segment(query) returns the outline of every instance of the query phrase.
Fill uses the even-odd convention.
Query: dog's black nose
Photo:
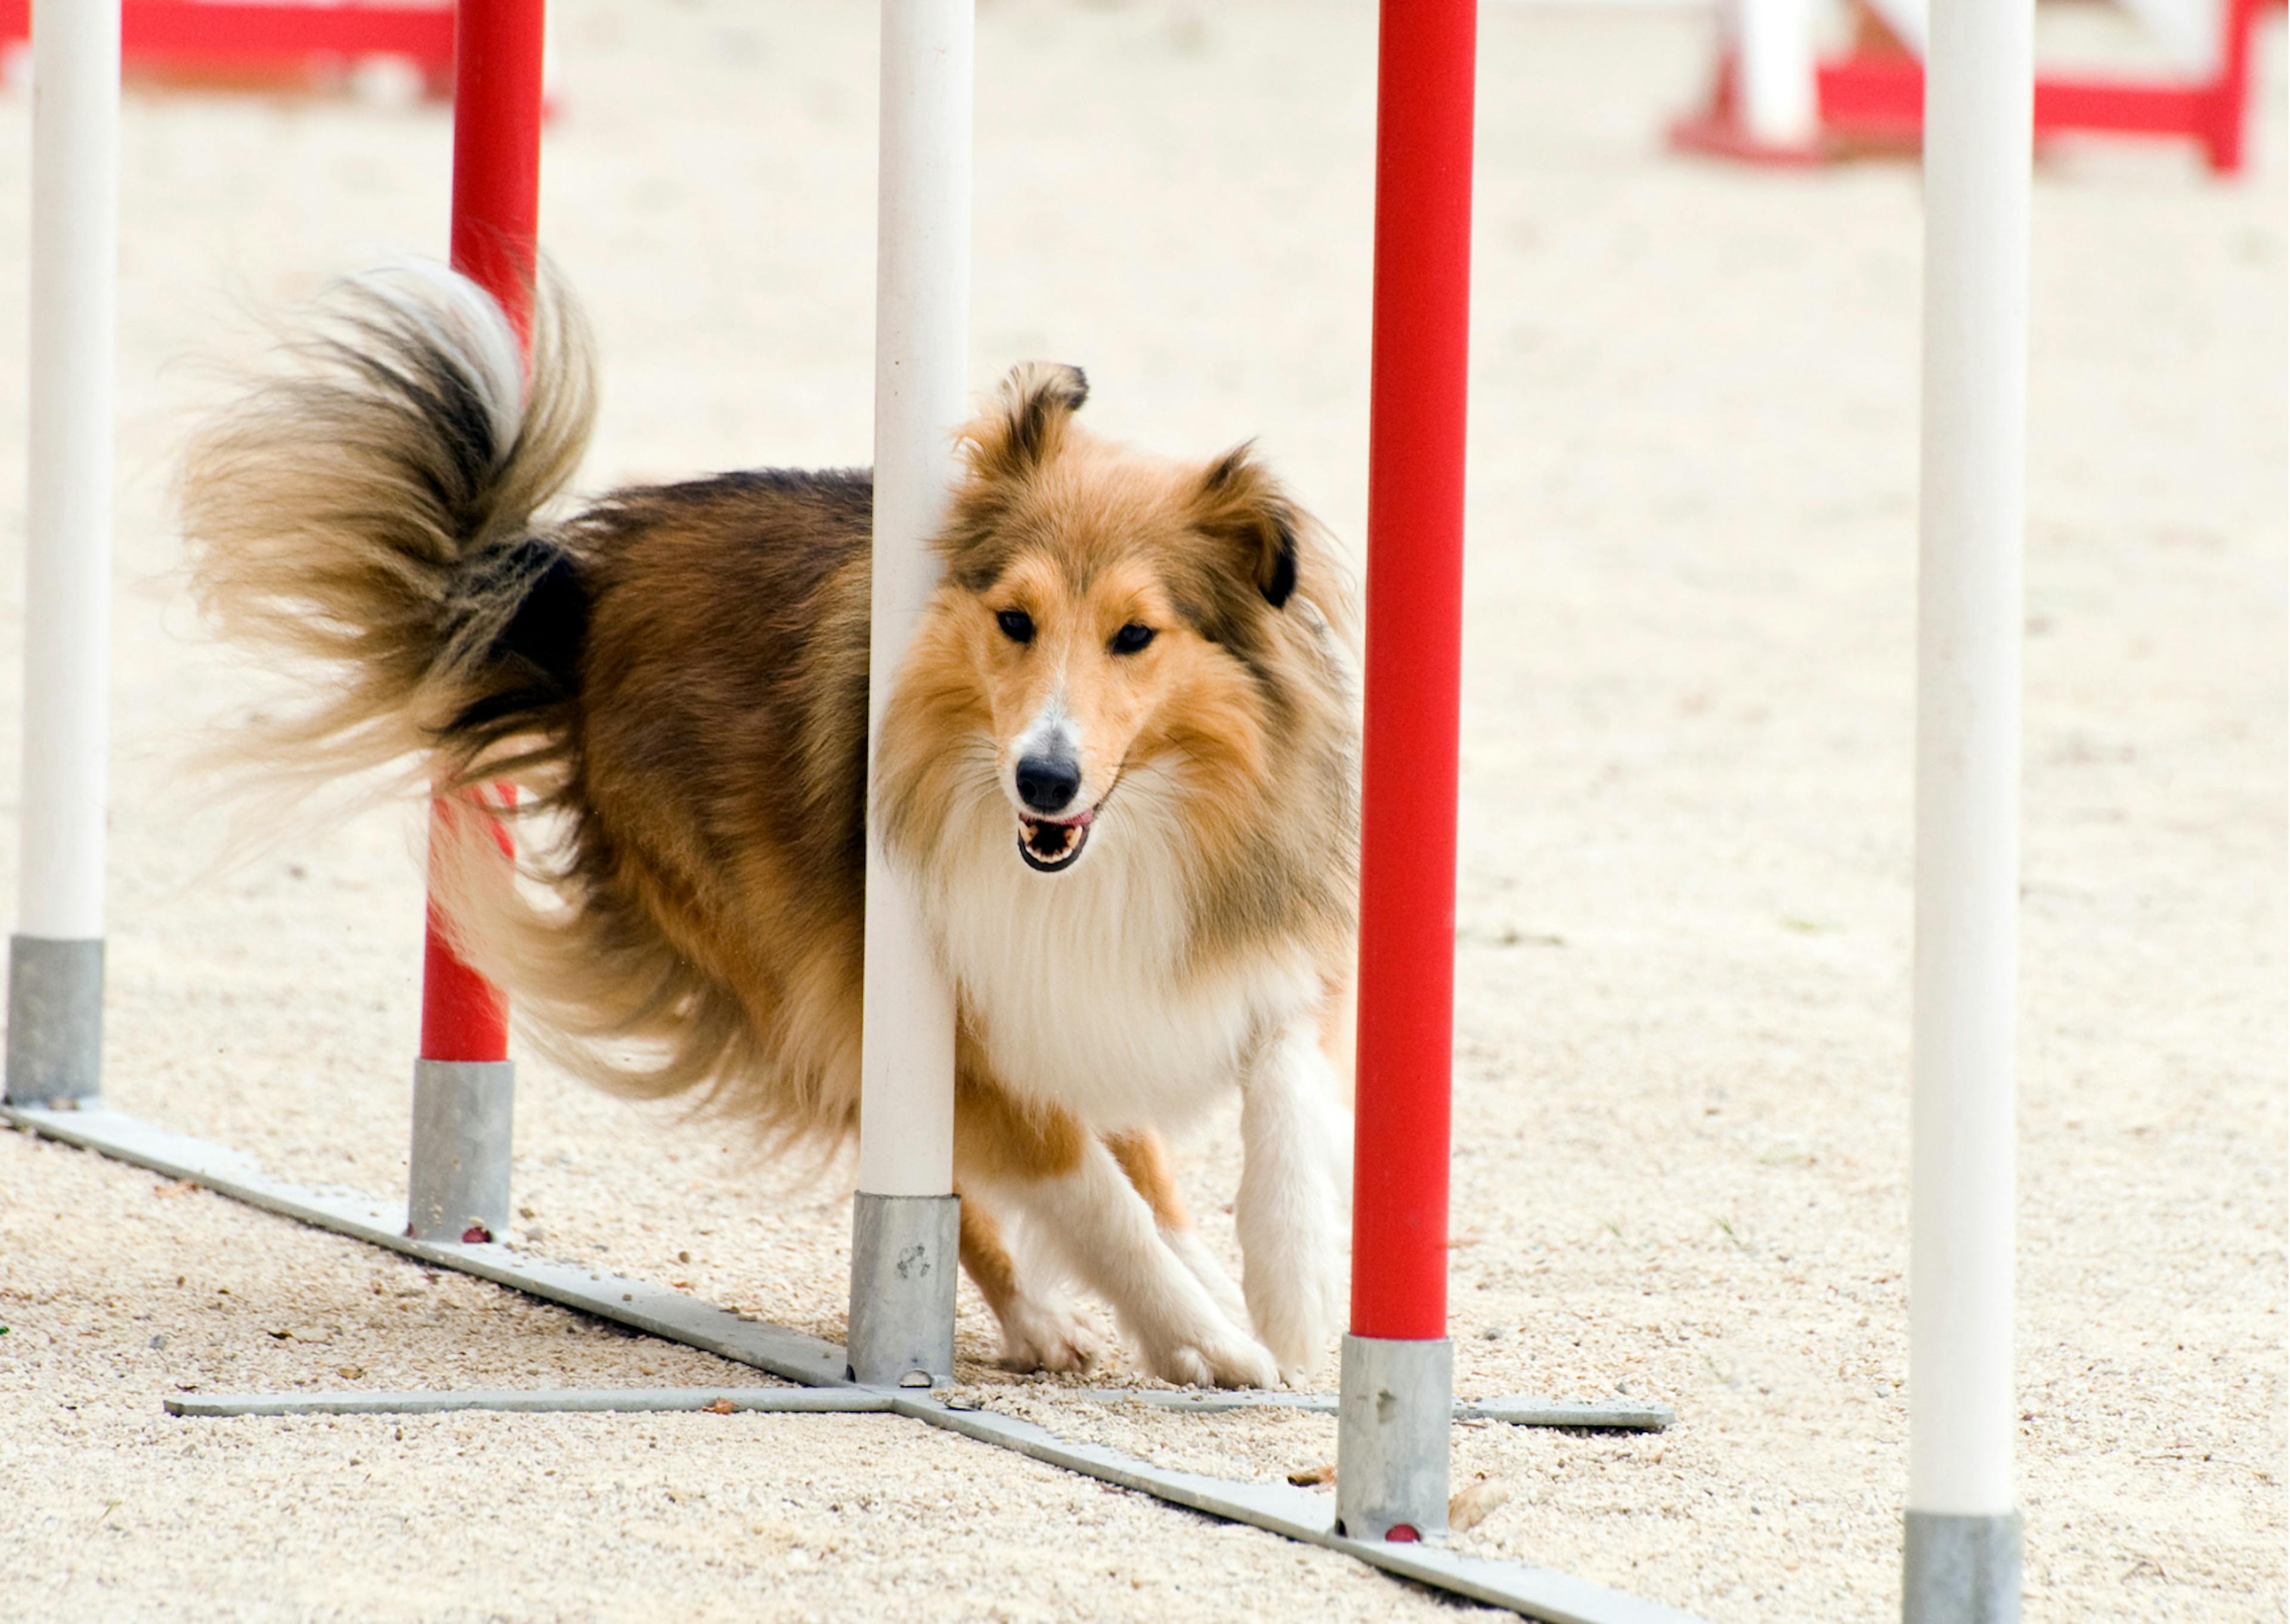
[[[1020,797],[1029,807],[1045,814],[1055,814],[1067,809],[1080,788],[1081,776],[1077,764],[1068,756],[1035,755],[1022,757],[1016,766],[1015,783]]]

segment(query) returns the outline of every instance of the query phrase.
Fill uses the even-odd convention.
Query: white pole
[[[1919,603],[1907,1597],[1909,1624],[2018,1618],[2019,1536],[2014,1487],[2014,1068],[2029,221],[2032,98],[2033,0],[1936,0],[1931,17],[1925,133],[1926,288]]]
[[[1810,0],[1739,0],[1740,64],[1743,117],[1750,134],[1762,144],[1795,148],[1811,144],[1818,132],[1818,95],[1814,13]]]
[[[953,434],[967,415],[973,6],[971,0],[885,0],[882,13],[873,569],[869,699],[869,759],[899,666],[940,570],[927,544],[944,517],[956,470]],[[955,1216],[951,1171],[954,1050],[954,998],[935,967],[909,887],[884,860],[871,820],[868,852],[862,1087],[851,1340],[853,1368],[866,1381],[951,1372]],[[908,1260],[917,1244],[938,1265],[921,1277]]]
[[[99,1087],[105,839],[112,500],[120,20],[118,0],[44,0],[34,8],[28,461],[22,804],[17,929],[11,946],[8,1098],[16,1103],[92,1100]]]

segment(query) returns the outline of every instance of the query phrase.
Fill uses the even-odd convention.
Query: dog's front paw
[[[1003,1346],[1000,1364],[1013,1372],[1085,1372],[1102,1357],[1103,1345],[1093,1326],[1073,1305],[1061,1299],[1020,1298],[1002,1318]]]
[[[1229,1336],[1200,1336],[1146,1351],[1147,1362],[1157,1377],[1176,1385],[1201,1388],[1269,1388],[1277,1385],[1279,1372],[1272,1355],[1261,1346],[1236,1333]]]
[[[1340,1259],[1330,1251],[1299,1260],[1292,1275],[1268,1280],[1254,1270],[1248,1276],[1250,1316],[1257,1335],[1277,1360],[1282,1382],[1292,1388],[1307,1389],[1323,1364],[1343,1314],[1344,1289]]]

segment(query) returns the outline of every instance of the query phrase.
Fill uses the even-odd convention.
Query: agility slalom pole
[[[1904,1557],[1904,1624],[2008,1624],[2019,1617],[2021,1536],[2014,1500],[2012,1329],[2019,800],[2033,0],[1934,0],[1927,60],[1925,161],[1926,234],[1918,643],[1909,1383],[1910,1463]]]
[[[1361,922],[1351,1319],[1343,1348],[1337,1491],[1338,1525],[1355,1539],[1436,1538],[1445,1532],[1452,1371],[1445,1297],[1476,0],[1382,0],[1380,40],[1364,743]]]
[[[116,0],[43,0],[32,21],[33,76],[28,454],[22,780],[18,917],[10,946],[5,1098],[14,1105],[95,1104],[100,1091],[116,358],[120,20]]]
[[[433,802],[429,837],[432,889],[425,940],[421,1042],[416,1071],[409,1184],[409,1231],[425,1240],[490,1240],[505,1232],[508,1212],[515,1073],[507,1058],[507,999],[455,955],[434,897],[438,869],[456,820],[487,816],[473,795]],[[529,346],[536,251],[545,0],[460,0],[456,14],[451,263],[492,294]],[[512,849],[507,827],[493,827],[505,854]]]
[[[882,8],[874,495],[869,732],[870,762],[895,676],[941,568],[928,544],[943,520],[956,475],[953,432],[967,415],[973,0],[885,0]],[[847,1344],[853,1377],[869,1385],[918,1385],[952,1372],[958,1215],[951,1179],[955,1015],[953,996],[935,964],[909,883],[884,860],[879,831],[870,816],[868,836],[861,1127]]]
[[[528,342],[536,256],[546,0],[460,0],[456,18],[453,166],[450,249],[452,266],[491,292]]]
[[[1819,134],[1817,25],[1811,0],[1739,0],[1729,14],[1729,25],[1736,30],[1738,81],[1742,118],[1751,140],[1762,146],[1787,151],[1809,146]]]

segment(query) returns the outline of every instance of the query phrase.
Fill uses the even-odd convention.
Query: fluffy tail
[[[585,326],[569,300],[546,282],[537,296],[529,384],[516,332],[494,300],[474,283],[441,267],[412,264],[349,279],[323,301],[309,329],[286,344],[287,367],[254,385],[193,441],[180,494],[197,597],[220,631],[242,645],[315,664],[312,703],[250,722],[235,751],[306,786],[394,764],[433,783],[515,775],[551,760],[562,747],[564,708],[574,700],[585,605],[577,560],[532,530],[534,516],[572,475],[593,424],[592,365]]]
[[[769,1064],[744,1006],[665,939],[652,914],[597,877],[612,865],[612,843],[570,786],[589,595],[576,529],[536,532],[535,516],[572,474],[592,425],[591,361],[585,331],[569,298],[545,282],[538,292],[529,380],[509,322],[483,289],[441,268],[411,266],[344,283],[286,351],[290,363],[219,416],[193,444],[180,495],[199,598],[225,636],[317,676],[299,708],[248,723],[228,752],[306,791],[348,774],[399,766],[410,788],[514,779],[533,792],[518,810],[561,812],[533,828],[515,868],[501,860],[489,817],[448,818],[430,847],[431,894],[461,957],[510,993],[544,1052],[602,1086],[647,1098],[673,1094],[714,1080],[763,1077]],[[765,1132],[794,1132],[793,1113],[766,1100],[753,1115]]]

